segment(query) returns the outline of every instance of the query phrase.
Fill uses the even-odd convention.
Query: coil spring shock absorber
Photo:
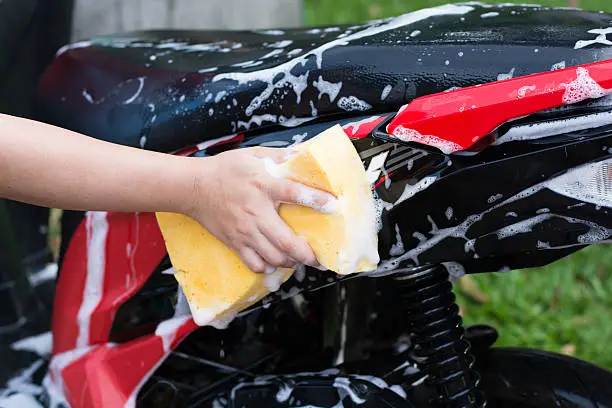
[[[465,337],[465,333],[447,270],[444,266],[438,265],[396,277],[397,282],[401,284],[403,300],[407,308],[409,327],[414,348],[414,354],[424,372],[428,375],[426,385],[435,389],[439,405],[446,408],[482,408],[486,406],[484,395],[476,390],[480,377],[472,368],[475,358],[469,353],[470,345]]]

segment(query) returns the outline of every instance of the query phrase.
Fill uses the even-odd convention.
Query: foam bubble
[[[576,69],[577,77],[574,81],[568,84],[561,84],[561,88],[564,88],[565,90],[562,100],[564,104],[574,104],[589,99],[596,99],[608,95],[611,91],[603,88],[594,80],[591,78],[587,69],[583,67],[580,67]]]
[[[433,135],[423,135],[417,131],[400,125],[393,130],[393,136],[405,142],[414,142],[423,144],[437,148],[445,154],[448,154],[462,150],[461,146],[451,141],[445,140]]]
[[[337,103],[338,107],[346,111],[365,111],[369,110],[373,107],[366,102],[354,96],[347,97],[341,97]]]

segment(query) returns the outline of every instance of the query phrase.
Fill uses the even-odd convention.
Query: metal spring
[[[475,359],[470,353],[470,344],[465,337],[465,333],[447,270],[441,264],[419,272],[395,277],[402,287],[403,302],[406,308],[411,338],[414,348],[414,356],[427,376],[426,385],[435,389],[439,406],[447,408],[482,408],[486,406],[484,395],[476,390],[481,377],[472,369]]]

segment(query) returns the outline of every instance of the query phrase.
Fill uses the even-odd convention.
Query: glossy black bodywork
[[[575,50],[576,42],[596,38],[588,30],[610,26],[611,15],[592,12],[526,7],[491,7],[461,5],[429,12],[421,11],[393,20],[351,26],[329,27],[278,31],[242,32],[163,31],[130,33],[95,39],[63,50],[42,78],[39,94],[42,119],[100,139],[153,150],[169,151],[232,133],[259,130],[271,131],[294,120],[330,119],[334,116],[364,113],[361,109],[343,109],[338,106],[340,99],[355,97],[371,106],[366,112],[390,112],[418,96],[497,80],[499,75],[511,73],[515,76],[547,71],[562,62],[568,66],[612,58],[611,48],[599,43]],[[342,83],[337,95],[319,92],[320,80],[335,84]],[[250,61],[262,64],[246,68],[233,65]],[[481,18],[486,13],[500,13],[495,18]],[[269,115],[258,124],[253,117]],[[382,92],[389,86],[387,96],[381,100]],[[244,79],[241,84],[231,76]],[[367,28],[373,35],[364,35]]]
[[[405,293],[395,279],[424,265],[444,263],[452,272],[486,272],[544,265],[591,244],[609,239],[612,229],[609,209],[554,193],[544,184],[571,168],[610,158],[612,124],[599,124],[574,131],[559,130],[541,138],[474,147],[472,152],[447,156],[431,148],[389,141],[382,129],[354,142],[367,169],[374,157],[388,151],[383,168],[390,176],[376,185],[375,193],[384,206],[379,234],[381,267],[378,273],[341,279],[330,273],[308,273],[305,279],[296,275],[278,291],[240,315],[225,332],[205,327],[190,335],[150,379],[139,395],[142,406],[286,406],[297,401],[277,399],[280,384],[294,373],[318,372],[334,365],[340,372],[332,377],[311,375],[296,382],[316,389],[300,402],[334,407],[338,400],[335,376],[366,374],[404,387],[405,399],[388,390],[379,393],[373,384],[356,384],[372,390],[372,404],[394,407],[426,406],[428,398],[410,346],[403,343],[407,325]],[[373,114],[391,114],[417,96],[526,74],[612,58],[612,48],[599,43],[577,48],[578,43],[596,38],[589,30],[612,25],[610,14],[523,6],[493,7],[471,4],[425,19],[430,11],[362,25],[258,32],[147,32],[107,37],[63,49],[42,78],[38,99],[42,119],[101,139],[152,150],[171,151],[235,133],[244,133],[242,143],[201,149],[193,156],[208,156],[229,148],[256,146],[284,146],[312,137],[332,125],[363,120]],[[572,360],[524,351],[491,351],[483,347],[477,354],[477,364],[492,406],[585,407],[612,406],[606,387],[612,380],[611,373]],[[176,282],[159,273],[167,266],[163,263],[139,292],[121,307],[114,323],[111,341],[122,342],[153,332],[157,323],[173,316],[177,293]],[[526,126],[612,111],[611,100],[538,113],[501,127],[489,141]],[[253,387],[241,386],[241,395],[230,397],[234,386],[270,374],[279,376]],[[428,177],[436,180],[403,202],[398,198]],[[64,220],[66,237],[80,216]],[[571,376],[538,380],[577,367]],[[231,67],[248,61],[261,64],[249,67]],[[518,233],[504,233],[520,226],[529,226]],[[593,381],[579,388],[582,377]],[[239,80],[249,74],[253,81]]]

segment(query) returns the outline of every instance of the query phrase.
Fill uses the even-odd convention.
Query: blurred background
[[[612,273],[612,247],[604,245],[589,248],[545,268],[463,277],[456,283],[456,292],[459,298],[464,318],[467,324],[482,323],[493,325],[500,331],[499,345],[529,346],[576,356],[612,369],[612,353],[608,348],[612,339]],[[448,3],[448,1],[435,0],[304,0],[304,20],[306,25],[339,24],[394,16],[416,9]],[[532,2],[546,6],[567,6],[599,11],[612,12],[612,0],[545,0]]]

